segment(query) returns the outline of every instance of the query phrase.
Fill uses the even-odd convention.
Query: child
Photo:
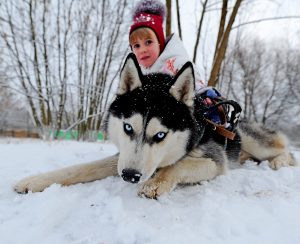
[[[133,13],[133,22],[130,28],[129,35],[129,40],[130,46],[138,61],[144,74],[159,72],[170,74],[171,76],[175,76],[176,74],[184,64],[190,60],[182,42],[177,35],[172,34],[166,41],[163,30],[163,23],[166,12],[165,7],[159,0],[143,0],[138,2]],[[200,78],[198,70],[194,66],[195,78],[195,89],[196,94],[201,94],[205,105],[210,106],[213,104],[212,99],[216,99],[221,97],[220,93],[213,88],[206,87],[206,85]],[[224,119],[222,122],[216,107],[207,117],[216,124],[224,124]]]
[[[166,11],[164,6],[159,0],[143,0],[138,2],[133,13],[133,23],[131,26],[129,34],[129,43],[134,54],[135,54],[144,74],[159,72],[167,73],[174,76],[183,65],[190,60],[182,42],[177,35],[173,34],[166,41],[163,30],[163,23]],[[196,83],[196,92],[206,87],[204,83],[200,78],[198,71],[194,67]]]

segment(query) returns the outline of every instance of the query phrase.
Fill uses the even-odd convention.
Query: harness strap
[[[224,126],[217,124],[208,119],[205,119],[209,124],[213,126],[213,130],[214,130],[219,134],[231,140],[234,140],[236,133],[230,131],[226,129],[225,128]]]

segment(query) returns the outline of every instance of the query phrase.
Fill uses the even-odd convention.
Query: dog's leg
[[[242,147],[242,153],[240,157],[240,161],[248,158],[247,157],[260,161],[268,160],[271,168],[276,170],[282,167],[287,166],[293,166],[297,164],[296,160],[290,152],[289,153],[288,139],[285,135],[279,132],[269,130],[257,124],[242,123],[239,127],[238,131],[241,137]]]
[[[239,156],[239,162],[242,164],[244,164],[246,160],[247,160],[251,159],[251,155],[248,153],[242,150],[241,149]]]
[[[186,156],[186,157],[175,164],[170,166],[167,166],[158,170],[154,177],[150,179],[144,183],[139,191],[139,196],[144,196],[155,199],[159,196],[165,193],[171,192],[178,184],[187,184],[196,183],[204,180],[208,180],[212,179],[221,174],[225,173],[226,169],[226,162],[223,164],[219,164],[214,161],[210,158],[199,158],[190,156]]]
[[[66,186],[78,183],[82,183],[89,182],[102,179],[109,176],[113,176],[118,174],[117,169],[118,155],[114,155],[100,160],[84,164],[81,164],[64,168],[54,171],[24,178],[15,185],[14,190],[19,193],[27,193],[28,191],[37,192],[42,191],[49,186],[55,183],[60,184]]]
[[[283,152],[285,153],[282,153],[272,159],[269,159],[269,164],[272,169],[278,169],[282,167],[289,166],[296,166],[297,164],[296,160],[293,155],[293,154],[287,152]]]

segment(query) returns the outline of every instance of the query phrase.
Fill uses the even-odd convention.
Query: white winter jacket
[[[178,36],[173,33],[167,42],[165,47],[163,51],[155,62],[151,67],[147,68],[141,67],[143,74],[155,73],[160,72],[169,74],[173,77],[179,71],[186,62],[191,61],[185,48],[182,42]],[[206,87],[206,84],[201,80],[200,75],[197,69],[194,64],[195,82],[196,92]]]

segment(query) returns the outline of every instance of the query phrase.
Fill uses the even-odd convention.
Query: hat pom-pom
[[[157,0],[143,0],[139,2],[138,2],[133,11],[133,18],[141,13],[147,13],[157,15],[162,17],[162,19],[164,19],[166,14],[166,8],[164,4]]]

